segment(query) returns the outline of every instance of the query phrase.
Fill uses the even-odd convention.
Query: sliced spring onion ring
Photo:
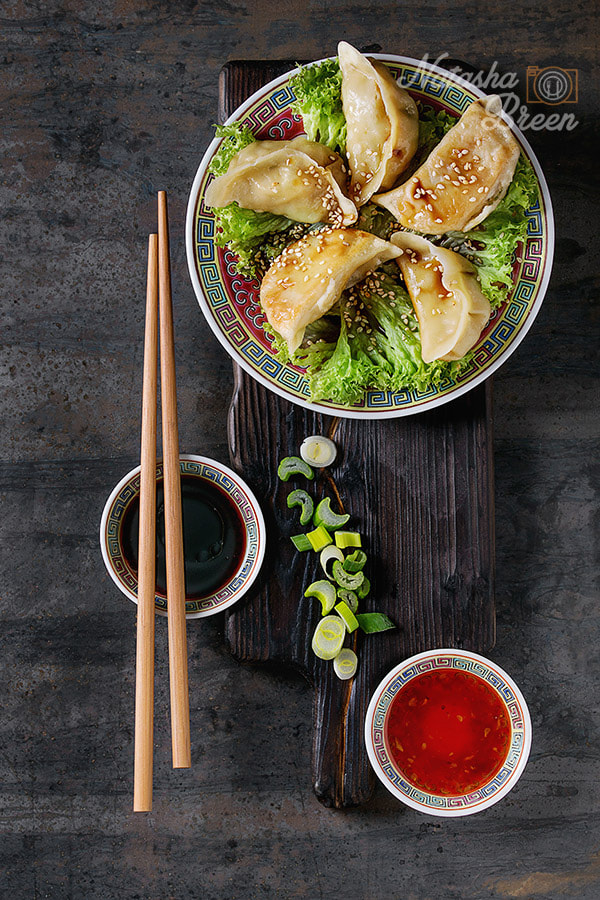
[[[331,508],[331,500],[328,496],[320,501],[315,509],[313,519],[316,526],[322,524],[332,531],[340,528],[348,522],[350,518],[350,514],[337,514]]]
[[[332,582],[324,580],[319,580],[309,585],[304,594],[305,597],[314,597],[320,601],[322,608],[322,614],[325,615],[333,609],[336,601],[336,590]]]
[[[346,557],[343,563],[343,566],[345,570],[351,573],[355,573],[362,570],[366,564],[367,558],[366,554],[362,549],[357,549]]]
[[[327,615],[320,621],[315,630],[312,641],[312,648],[314,653],[320,658],[327,660],[334,659],[339,653],[342,648],[346,633],[346,627],[341,618],[337,615]]]
[[[343,648],[334,660],[333,665],[335,673],[340,680],[346,680],[354,676],[357,668],[358,659],[354,651],[349,648]]]
[[[358,597],[355,591],[337,587],[337,596],[340,601],[344,601],[353,613],[356,614],[359,604]]]
[[[290,476],[299,474],[309,479],[314,479],[314,471],[308,463],[302,459],[296,456],[290,456],[282,459],[278,467],[277,473],[280,480],[287,482]]]
[[[351,633],[359,627],[359,623],[355,616],[348,606],[344,601],[341,601],[335,605],[335,609],[343,621],[349,633]]]
[[[330,544],[323,549],[320,554],[320,563],[326,576],[330,579],[332,577],[327,567],[329,562],[333,559],[337,559],[338,561],[343,562],[343,552],[332,544]]]
[[[367,597],[371,589],[371,585],[369,580],[366,575],[362,583],[356,590],[357,596],[359,599],[363,599]]]
[[[313,435],[304,439],[300,449],[300,455],[304,461],[318,468],[324,467],[330,465],[335,459],[337,452],[337,448],[333,441],[323,436]]]
[[[301,506],[300,521],[300,525],[307,525],[311,520],[314,510],[314,502],[311,496],[303,489],[295,489],[288,495],[286,503],[289,509],[295,506]]]
[[[299,535],[294,535],[290,538],[297,550],[302,551],[312,550],[312,545],[306,534],[297,534]]]
[[[358,589],[363,583],[365,577],[363,572],[351,573],[346,572],[341,563],[336,560],[333,564],[332,569],[333,577],[339,586],[348,590],[357,591],[358,593]]]
[[[319,525],[317,528],[307,534],[307,537],[311,544],[313,550],[317,552],[332,543],[332,539],[327,530],[323,525]]]
[[[335,544],[342,549],[345,549],[351,547],[361,547],[361,536],[358,532],[342,531],[336,531],[335,536]]]

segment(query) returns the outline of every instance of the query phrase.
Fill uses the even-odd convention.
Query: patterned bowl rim
[[[246,530],[246,550],[239,567],[219,593],[206,598],[186,598],[186,619],[193,619],[213,615],[236,603],[248,590],[258,576],[264,558],[266,546],[266,529],[263,515],[255,495],[239,475],[224,464],[207,457],[191,454],[180,454],[180,466],[182,474],[206,479],[206,473],[212,473],[220,487],[235,488],[236,494],[226,491],[242,514]],[[121,478],[110,494],[103,509],[100,525],[100,545],[103,559],[109,575],[124,595],[137,604],[137,577],[122,554],[120,527],[124,514],[132,501],[139,493],[140,466],[138,465]],[[157,593],[155,600],[157,614],[166,616],[166,598]],[[125,489],[126,494],[116,516],[115,511],[116,501]],[[162,459],[157,461],[157,476],[162,474]],[[109,528],[116,529],[111,542],[109,534]]]
[[[438,649],[417,654],[402,662],[389,672],[374,691],[367,711],[365,723],[365,740],[368,756],[375,773],[387,789],[405,804],[425,814],[443,817],[455,817],[473,814],[489,808],[507,794],[517,783],[527,763],[531,747],[532,735],[531,719],[526,702],[519,688],[509,675],[497,664],[476,653],[454,649]],[[398,690],[411,679],[432,669],[422,664],[435,662],[434,668],[455,668],[465,672],[464,665],[454,666],[455,662],[470,663],[467,672],[485,678],[486,683],[493,688],[507,708],[511,724],[511,746],[503,766],[490,782],[472,793],[458,797],[441,797],[419,790],[406,781],[388,753],[385,731],[388,711],[392,701]],[[505,696],[499,690],[500,683]]]
[[[541,281],[536,284],[535,299],[514,337],[500,351],[493,360],[472,377],[440,394],[428,397],[426,392],[420,397],[413,391],[415,399],[405,407],[390,408],[392,397],[403,395],[386,392],[373,392],[375,404],[379,395],[386,395],[388,399],[382,402],[383,408],[344,407],[324,401],[313,402],[295,394],[265,377],[259,369],[251,364],[228,339],[219,326],[201,284],[197,269],[196,238],[196,216],[201,198],[200,193],[206,171],[214,153],[221,142],[219,138],[214,138],[207,148],[196,173],[189,196],[185,226],[187,259],[190,276],[200,307],[213,333],[235,362],[263,386],[293,403],[322,414],[351,418],[389,418],[415,414],[429,410],[455,399],[479,385],[503,364],[518,347],[534,322],[543,301],[549,281],[553,262],[555,233],[551,198],[545,177],[535,154],[519,128],[503,113],[505,119],[533,167],[537,178],[544,206],[546,252],[542,258],[543,272]],[[396,65],[414,68],[439,77],[449,84],[460,88],[473,98],[485,97],[484,92],[464,79],[433,64],[409,57],[379,53],[368,56]],[[298,72],[296,68],[276,78],[256,91],[229,116],[226,125],[236,121],[264,95],[268,95]]]

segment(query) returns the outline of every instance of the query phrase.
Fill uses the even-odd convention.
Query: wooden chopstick
[[[156,233],[149,236],[142,402],[140,501],[139,524],[138,581],[135,720],[134,780],[134,811],[150,811],[152,807],[154,682],[155,604],[156,472],[157,380],[158,346],[158,246]]]
[[[172,744],[173,768],[188,768],[191,764],[188,674],[185,608],[185,585],[181,501],[181,491],[175,369],[167,204],[166,192],[158,192],[158,238],[161,390],[166,562]]]

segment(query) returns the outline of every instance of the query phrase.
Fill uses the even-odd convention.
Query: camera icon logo
[[[556,66],[540,68],[536,66],[529,66],[527,70],[526,97],[528,103],[543,103],[549,105],[555,105],[578,102],[578,69],[566,69]]]

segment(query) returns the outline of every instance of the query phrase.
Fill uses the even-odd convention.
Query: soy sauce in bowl
[[[181,484],[186,595],[187,599],[198,599],[211,596],[227,585],[240,566],[246,550],[246,530],[239,511],[231,499],[216,485],[204,479],[190,475],[182,475]],[[124,556],[135,573],[138,569],[139,496],[136,496],[125,512],[122,525],[121,540]],[[156,590],[158,595],[166,596],[165,531],[164,526],[164,491],[162,478],[157,480]]]

